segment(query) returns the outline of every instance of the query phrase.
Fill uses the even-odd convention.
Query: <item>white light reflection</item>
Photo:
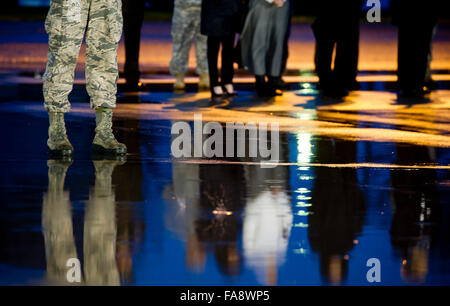
[[[295,215],[297,220],[292,227],[297,228],[297,239],[308,241],[307,229],[309,225],[308,224],[308,217],[311,213],[308,208],[311,207],[311,190],[314,178],[312,168],[307,166],[299,166],[296,171],[297,185],[295,191],[296,195],[295,196],[296,200],[295,207],[296,208]],[[294,134],[297,148],[297,163],[304,164],[311,164],[313,159],[313,153],[312,134],[304,131],[300,131]],[[316,116],[315,111],[305,111],[293,114],[295,117],[301,120],[313,120]],[[309,255],[309,243],[303,243],[297,248],[293,249],[293,253],[299,255]],[[308,86],[305,86],[303,90],[308,90]]]

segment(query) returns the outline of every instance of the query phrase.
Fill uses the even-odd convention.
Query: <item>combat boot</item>
[[[63,112],[49,112],[49,126],[48,133],[49,137],[47,143],[48,149],[50,154],[55,155],[65,156],[69,156],[73,155],[74,149],[67,137],[65,124]]]
[[[118,142],[114,136],[112,130],[112,109],[106,108],[100,108],[96,109],[96,123],[95,136],[93,142],[93,151],[96,153],[110,154],[117,155],[123,155],[127,153],[127,149],[126,145]]]
[[[185,81],[184,83],[185,74],[181,73],[177,74],[176,75],[176,79],[174,85],[174,90],[184,90],[185,88]]]
[[[209,74],[201,74],[199,77],[199,81],[198,86],[199,90],[208,90],[210,87],[210,81]]]

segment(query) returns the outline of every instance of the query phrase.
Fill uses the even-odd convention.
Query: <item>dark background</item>
[[[6,0],[7,6],[11,7],[26,6],[30,7],[43,6],[48,6],[49,0]],[[173,0],[147,0],[147,9],[162,11],[171,11],[173,8]],[[312,5],[316,1],[304,1],[294,0],[295,8],[295,13],[305,15],[310,14]],[[383,8],[388,8],[390,0],[381,0]]]
[[[32,21],[43,20],[47,12],[50,0],[2,0],[2,9],[0,12],[0,20],[25,21]],[[150,21],[170,21],[172,16],[174,0],[146,0],[146,6],[145,20]],[[312,16],[313,8],[319,0],[292,0],[294,7],[294,22],[312,21],[311,16]],[[391,19],[390,4],[393,0],[380,0],[383,9],[382,18],[382,23],[390,23]],[[445,10],[440,13],[440,23],[444,23],[448,24],[450,20],[450,11]],[[418,4],[415,2],[404,1],[404,5],[426,5],[426,0]],[[366,11],[370,8],[366,6],[366,0],[362,10]],[[348,1],[346,0],[334,0],[337,1]],[[366,19],[362,17],[362,22]]]

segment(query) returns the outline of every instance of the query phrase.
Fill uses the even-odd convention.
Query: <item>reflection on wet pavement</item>
[[[81,285],[311,285],[318,284],[367,285],[368,258],[378,258],[381,263],[381,284],[450,284],[449,179],[449,91],[436,92],[428,104],[405,105],[397,103],[393,94],[380,92],[376,98],[370,92],[359,92],[344,101],[329,103],[311,97],[289,93],[283,98],[270,101],[249,100],[245,93],[228,106],[204,106],[202,94],[185,96],[149,94],[139,99],[161,100],[160,103],[120,104],[115,125],[118,138],[126,143],[130,153],[125,160],[91,159],[90,146],[94,131],[93,115],[86,104],[73,103],[73,112],[67,116],[69,137],[76,149],[74,160],[47,160],[45,145],[47,118],[40,103],[28,102],[2,103],[0,110],[0,129],[10,131],[2,136],[3,148],[0,153],[0,284],[70,284],[67,280],[67,260],[77,258],[81,265]],[[235,122],[280,121],[280,164],[274,168],[260,168],[259,158],[197,159],[175,159],[170,156],[171,127],[178,120],[193,120],[193,113],[202,113],[204,121]]]

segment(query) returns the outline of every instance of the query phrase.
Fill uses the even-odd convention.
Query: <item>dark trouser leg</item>
[[[331,66],[333,50],[335,42],[329,26],[325,21],[318,18],[313,25],[313,30],[315,37],[316,41],[315,50],[315,69],[318,76],[322,88],[326,87],[331,85]]]
[[[221,39],[222,41],[222,73],[221,77],[222,81],[221,83],[224,85],[228,84],[232,84],[233,79],[234,75],[233,59],[233,55],[235,36],[233,35],[231,36],[225,37]]]
[[[335,66],[334,73],[336,85],[341,88],[349,89],[352,85],[356,83],[356,78],[358,70],[359,42],[359,18],[354,18],[347,23],[343,25],[337,38]]]
[[[215,37],[208,36],[207,43],[207,53],[209,70],[210,80],[210,86],[212,90],[214,87],[219,85],[218,65],[218,58],[220,46],[220,42],[221,42],[219,38]]]
[[[289,40],[291,32],[292,21],[293,9],[293,4],[294,0],[289,3],[290,7],[290,12],[288,21],[288,25],[286,33],[284,42],[283,55],[280,76],[286,71],[287,66],[287,62],[289,55]]]
[[[424,84],[427,67],[428,56],[432,35],[432,27],[425,27],[416,24],[402,23],[399,26],[398,59],[398,80],[400,89],[405,91],[416,90],[421,90]]]
[[[140,75],[139,68],[139,60],[140,42],[141,30],[144,17],[144,0],[122,0],[123,6],[124,31],[125,47],[125,77],[128,83],[134,85],[138,83]]]

